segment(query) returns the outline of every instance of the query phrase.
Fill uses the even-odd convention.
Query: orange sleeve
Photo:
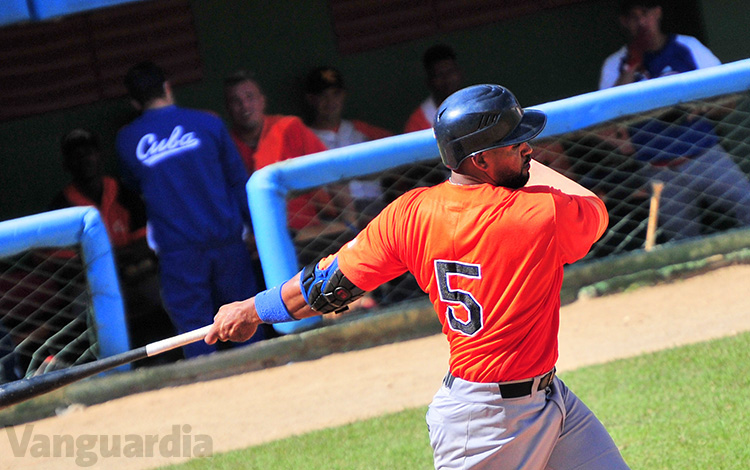
[[[368,291],[372,290],[384,283],[397,277],[407,271],[406,266],[398,255],[397,244],[392,238],[398,231],[395,226],[398,222],[400,210],[400,199],[388,206],[377,216],[352,240],[341,248],[337,253],[340,269],[356,286]]]
[[[271,164],[326,150],[325,146],[312,131],[308,129],[298,117],[294,116],[268,115],[265,120],[263,134],[255,155],[256,165],[258,169]],[[317,216],[319,210],[327,205],[331,197],[323,189],[305,193],[289,200],[288,204],[289,226],[296,231],[314,223],[318,223]]]
[[[571,196],[553,190],[557,223],[557,235],[564,263],[570,264],[584,257],[589,251],[592,245],[602,236],[608,225],[608,215],[604,203],[596,197],[582,196]]]
[[[283,116],[273,115],[265,116],[262,132],[254,156],[255,171],[266,166],[280,161],[284,159],[283,153],[284,145],[285,127],[282,120]]]
[[[328,149],[317,136],[298,118],[294,116],[290,116],[288,126],[286,130],[287,147],[292,153],[287,152],[284,159],[292,158],[324,151]]]

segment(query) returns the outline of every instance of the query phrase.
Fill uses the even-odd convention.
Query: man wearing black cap
[[[369,124],[363,121],[354,119],[343,119],[343,112],[347,93],[341,73],[333,67],[323,66],[311,70],[305,80],[305,100],[310,112],[310,116],[307,124],[329,149],[336,148],[390,136],[394,134],[383,128]]]
[[[431,300],[450,345],[449,370],[426,415],[436,468],[623,470],[628,468],[607,431],[594,415],[555,374],[563,266],[583,257],[608,226],[606,205],[590,191],[532,159],[529,141],[541,133],[547,118],[541,111],[522,109],[510,91],[498,85],[477,85],[460,90],[446,99],[438,109],[433,126],[442,162],[451,172],[450,179],[434,187],[413,189],[389,205],[357,237],[337,252],[303,269],[299,276],[247,300],[221,307],[205,341],[241,340],[250,337],[260,323],[282,322],[340,310],[365,293],[409,270]]]
[[[359,120],[342,118],[346,97],[346,90],[341,72],[333,67],[322,66],[309,71],[305,81],[305,101],[309,109],[308,126],[329,149],[333,149],[392,136],[392,132]],[[379,182],[370,180],[357,179],[349,182],[348,191],[357,212],[365,221],[369,221],[374,215],[373,211],[379,212],[382,208],[378,203],[382,195],[382,190]]]

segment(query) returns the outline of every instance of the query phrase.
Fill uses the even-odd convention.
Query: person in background
[[[230,134],[242,158],[246,169],[249,174],[271,164],[298,157],[327,150],[326,146],[318,138],[297,116],[272,114],[266,114],[266,97],[259,83],[251,73],[241,70],[228,75],[224,81],[225,106],[230,120]],[[327,220],[335,217],[336,213],[331,207],[332,196],[326,191],[322,189],[309,192],[288,201],[289,227],[294,231],[323,226]]]
[[[123,181],[142,196],[160,263],[160,275],[163,299],[179,334],[207,325],[220,304],[244,298],[258,291],[253,271],[251,255],[243,239],[243,231],[250,223],[245,186],[248,176],[235,146],[221,119],[210,113],[176,106],[171,85],[162,69],[152,62],[146,61],[130,67],[124,80],[132,105],[142,114],[117,132],[116,144]],[[216,348],[205,344],[196,343],[183,347],[184,355],[189,358],[213,352]],[[265,339],[268,328],[258,331],[251,341]]]
[[[329,149],[333,149],[392,136],[393,132],[357,119],[344,119],[343,115],[347,93],[343,78],[339,70],[329,66],[319,66],[309,71],[304,82],[305,105],[308,110],[308,119],[307,124],[312,130]],[[351,179],[344,190],[339,191],[338,197],[345,193],[346,197],[340,205],[353,205],[355,215],[349,218],[353,220],[353,227],[349,230],[351,238],[385,207],[383,187],[379,177]],[[367,295],[358,301],[357,307],[371,308],[378,304],[374,296]],[[335,244],[336,249],[341,244]]]
[[[619,25],[625,33],[627,43],[614,53],[607,57],[602,66],[599,83],[599,89],[603,89],[658,77],[719,65],[720,61],[712,52],[695,37],[679,34],[668,33],[662,30],[663,9],[660,0],[621,0],[619,8]]]
[[[702,219],[707,214],[702,205],[709,207],[712,213],[730,213],[738,226],[750,225],[750,184],[747,177],[721,145],[712,121],[716,116],[706,114],[706,109],[688,103],[636,122],[626,128],[635,159],[644,164],[638,175],[649,181],[661,181],[665,183],[661,197],[659,225],[660,240],[683,239],[700,235],[705,229]],[[603,89],[719,65],[720,61],[709,49],[692,36],[669,33],[662,30],[663,9],[660,0],[625,0],[620,3],[619,22],[627,37],[627,43],[603,62],[598,88]]]
[[[424,51],[422,62],[426,76],[426,84],[430,94],[409,117],[404,128],[405,133],[418,131],[431,128],[437,108],[445,98],[461,88],[463,80],[462,71],[458,63],[456,54],[450,46],[443,44],[437,44]]]
[[[343,78],[339,70],[328,66],[320,66],[309,71],[304,82],[305,102],[309,111],[307,125],[325,145],[329,149],[333,149],[392,136],[393,132],[357,119],[344,119],[343,116],[347,93]],[[358,216],[357,226],[361,229],[366,223],[384,207],[382,197],[383,193],[380,183],[375,179],[354,179],[349,182],[347,189]]]
[[[145,207],[139,196],[122,185],[118,179],[104,174],[103,165],[103,155],[98,136],[86,129],[76,128],[65,134],[61,140],[62,167],[70,174],[72,181],[56,195],[49,206],[50,210],[76,206],[92,206],[97,208],[106,227],[112,246],[125,305],[127,325],[132,348],[136,348],[175,335],[176,331],[162,303],[158,273],[158,261],[155,253],[148,245],[146,236],[147,224]],[[153,357],[136,362],[134,366],[142,366],[173,362],[183,357],[180,349],[169,352],[164,358]]]
[[[463,80],[463,75],[454,50],[446,44],[436,44],[427,49],[423,54],[422,63],[424,68],[427,87],[430,93],[426,99],[410,115],[404,127],[404,133],[414,132],[428,129],[432,127],[437,108],[446,97],[461,88]],[[449,176],[444,167],[437,162],[436,164],[423,163],[405,166],[397,169],[384,178],[384,185],[386,189],[386,202],[391,202],[404,192],[416,187],[437,185]]]

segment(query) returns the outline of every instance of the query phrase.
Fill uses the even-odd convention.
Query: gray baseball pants
[[[449,386],[444,384],[434,397],[426,416],[436,469],[551,470],[627,470],[628,468],[615,444],[602,424],[586,406],[559,378],[555,377],[551,386],[519,398],[502,399],[498,384],[485,384],[470,382],[455,378]],[[540,377],[536,377],[532,389],[536,391]]]

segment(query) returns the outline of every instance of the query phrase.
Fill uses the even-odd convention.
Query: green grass
[[[750,447],[747,443],[750,435],[750,368],[748,362],[750,347],[750,332],[740,335],[572,371],[560,375],[564,381],[603,421],[632,469],[666,470],[673,469],[732,470],[750,468]],[[163,468],[177,470],[200,469],[326,469],[432,469],[432,459],[424,418],[426,406],[333,429],[319,431],[241,450],[190,461],[184,464]]]
[[[750,433],[749,413],[750,407],[750,368],[748,362],[750,347],[750,332],[741,335],[669,350],[572,372],[564,377],[566,384],[594,410],[610,432],[632,469],[681,469],[730,470],[750,468],[750,448],[747,444]]]

